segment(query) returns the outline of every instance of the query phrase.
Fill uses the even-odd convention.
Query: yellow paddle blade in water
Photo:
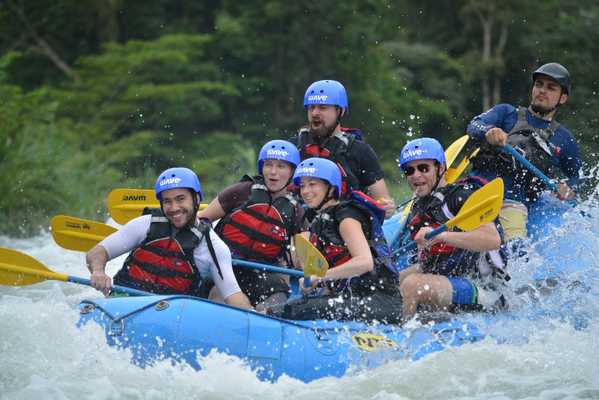
[[[304,275],[307,276],[315,275],[320,277],[324,277],[329,267],[327,260],[313,244],[301,234],[296,234],[294,237],[294,243],[297,257],[303,266]]]
[[[461,208],[457,216],[449,220],[445,225],[449,228],[457,226],[464,231],[471,231],[486,223],[493,221],[498,215],[503,203],[504,187],[502,178],[497,178],[484,186],[473,193],[464,204]]]
[[[119,188],[111,191],[107,199],[107,206],[112,217],[118,224],[124,224],[132,219],[142,215],[143,210],[147,207],[152,208],[160,208],[160,205],[155,196],[155,191],[148,189],[137,189]]]
[[[51,230],[52,236],[56,243],[63,248],[71,250],[87,252],[107,236],[117,231],[114,227],[99,222],[63,215],[59,215],[52,218],[51,223]]]
[[[16,250],[0,247],[0,285],[21,286],[35,284],[50,279],[64,281],[68,281],[68,275],[57,273],[52,271],[32,257]]]

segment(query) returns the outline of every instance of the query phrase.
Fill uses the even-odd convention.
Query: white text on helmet
[[[323,102],[327,101],[328,95],[311,95],[308,97],[308,101],[312,101]]]
[[[419,156],[425,153],[423,150],[419,149],[415,149],[413,150],[407,150],[405,154],[406,157],[412,157]]]
[[[314,167],[303,167],[298,170],[298,174],[315,174],[316,172],[316,168]]]
[[[274,149],[269,149],[266,154],[266,158],[273,157],[287,157],[289,153],[288,152],[284,150]]]
[[[173,177],[165,179],[161,181],[160,180],[159,186],[163,186],[171,184],[178,184],[182,179],[178,177]]]

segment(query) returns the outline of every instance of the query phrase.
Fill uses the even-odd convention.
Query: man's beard
[[[330,126],[325,126],[327,125],[323,122],[318,128],[313,128],[311,123],[310,126],[310,133],[313,137],[318,138],[325,138],[331,136],[335,130],[337,126],[337,123],[335,123]]]
[[[545,116],[554,111],[557,107],[548,108],[540,105],[532,104],[531,102],[530,106],[531,110],[541,116]]]

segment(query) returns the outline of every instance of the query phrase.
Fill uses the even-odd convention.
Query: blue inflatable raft
[[[463,315],[409,329],[383,325],[368,325],[356,322],[314,321],[291,321],[242,310],[200,299],[183,296],[147,296],[114,298],[83,301],[80,306],[80,325],[93,321],[103,326],[109,344],[131,350],[134,364],[142,366],[151,365],[155,360],[170,359],[176,362],[185,362],[197,369],[201,368],[202,358],[215,351],[239,357],[255,370],[260,379],[273,380],[285,375],[308,382],[325,376],[342,376],[351,368],[371,368],[393,359],[418,359],[433,352],[482,340],[502,318],[511,318],[510,312],[504,315],[477,317]],[[543,262],[534,279],[558,276],[589,265],[578,256],[572,257],[577,242],[560,236],[558,246],[545,246],[542,241],[560,234],[549,230],[559,227],[568,210],[563,204],[553,202],[549,198],[549,207],[531,213],[529,230],[540,242],[539,249]],[[399,215],[384,224],[387,237],[393,237],[399,225]]]
[[[109,344],[130,349],[134,363],[144,366],[161,359],[186,362],[197,369],[201,368],[201,357],[215,351],[236,356],[246,361],[261,379],[274,380],[284,374],[307,382],[327,376],[343,376],[350,367],[371,368],[393,359],[417,359],[450,346],[458,346],[480,340],[485,336],[474,325],[455,321],[439,322],[409,331],[386,325],[371,326],[354,322],[316,321],[288,321],[187,296],[148,296],[144,297],[126,297],[84,301],[80,304],[81,324],[92,320],[103,326]]]

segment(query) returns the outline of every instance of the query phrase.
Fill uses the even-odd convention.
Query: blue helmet
[[[162,172],[158,177],[155,186],[156,198],[161,201],[161,193],[164,191],[177,188],[185,188],[190,189],[197,193],[201,202],[203,196],[199,179],[193,171],[187,168],[181,167],[176,167],[174,168],[170,168]]]
[[[348,111],[348,99],[346,91],[344,87],[340,82],[333,80],[323,80],[312,83],[305,92],[304,101],[304,107],[306,108],[310,105],[314,104],[327,105],[335,105],[345,110],[346,114]]]
[[[400,168],[404,169],[407,164],[412,161],[426,159],[432,159],[438,161],[441,165],[446,163],[444,151],[440,143],[436,139],[430,138],[420,138],[407,142],[402,149],[400,155]]]
[[[334,187],[338,198],[341,194],[342,181],[340,169],[335,163],[328,159],[324,158],[320,158],[312,157],[314,158],[309,158],[301,162],[296,169],[293,178],[293,183],[298,187],[302,177],[313,177],[321,179],[327,182]]]
[[[295,169],[300,162],[300,155],[296,146],[289,142],[284,140],[273,140],[266,143],[261,149],[258,158],[258,173],[262,175],[263,164],[265,160],[274,159],[289,162]]]

